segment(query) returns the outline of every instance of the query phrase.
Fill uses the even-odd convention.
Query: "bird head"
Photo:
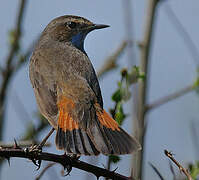
[[[77,16],[65,15],[67,16],[62,16],[55,19],[50,22],[45,29],[43,33],[43,36],[47,35],[46,34],[50,36],[53,40],[61,42],[69,42],[76,47],[81,50],[85,49],[84,48],[84,40],[87,34],[92,31],[98,29],[109,27],[108,25],[100,24],[95,24],[88,20],[82,17]]]

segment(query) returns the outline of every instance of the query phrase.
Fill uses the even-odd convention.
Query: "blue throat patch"
[[[71,40],[71,42],[75,47],[84,52],[84,40],[86,35],[82,33],[77,33],[79,34],[74,35]]]

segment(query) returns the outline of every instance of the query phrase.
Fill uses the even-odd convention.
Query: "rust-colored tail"
[[[56,136],[56,145],[58,149],[66,150],[66,153],[72,154],[97,155],[100,153],[107,155],[112,154],[116,155],[123,154],[129,154],[133,152],[141,149],[139,143],[132,137],[126,133],[123,129],[118,126],[117,122],[113,119],[111,117],[105,110],[101,110],[97,103],[94,108],[91,108],[89,113],[84,112],[83,114],[82,121],[89,121],[90,123],[87,128],[83,128],[77,121],[73,120],[70,112],[68,112],[64,109],[59,109],[58,129]]]

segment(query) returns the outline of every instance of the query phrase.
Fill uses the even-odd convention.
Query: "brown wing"
[[[92,65],[91,66],[91,72],[89,74],[89,78],[87,80],[89,85],[95,94],[97,98],[98,102],[103,109],[103,100],[102,98],[100,86],[98,80],[94,69]]]
[[[45,68],[48,67],[44,63],[40,63],[44,57],[39,53],[37,53],[32,56],[29,68],[29,74],[30,78],[34,91],[38,106],[39,106],[40,111],[45,118],[46,116],[46,118],[54,128],[57,128],[57,125],[56,125],[58,109],[57,106],[57,89],[55,81],[54,81],[52,75],[53,77],[52,69],[50,68]]]
[[[58,149],[63,149],[68,153],[75,154],[96,155],[100,153],[107,154],[126,154],[136,150],[139,148],[139,144],[137,142],[118,126],[117,122],[113,119],[103,110],[99,104],[95,94],[85,79],[77,76],[73,76],[73,79],[62,84],[58,84],[57,98],[58,100],[58,109],[59,113],[58,118],[58,128],[56,136],[56,145]]]

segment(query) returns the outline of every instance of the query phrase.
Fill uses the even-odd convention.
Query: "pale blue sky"
[[[75,0],[43,1],[36,0],[32,1],[28,1],[27,6],[23,29],[22,47],[26,49],[29,45],[52,19],[58,16],[69,14],[83,16],[96,23],[101,23],[108,24],[112,27],[102,30],[93,32],[89,34],[85,42],[85,48],[96,69],[99,69],[102,64],[104,59],[119,46],[122,40],[126,37],[124,23],[124,12],[122,0],[109,0],[93,1],[89,0],[79,1]],[[199,97],[193,92],[150,112],[147,116],[148,128],[147,133],[146,144],[145,179],[158,179],[156,175],[148,164],[149,161],[154,164],[162,173],[166,179],[170,179],[168,164],[168,160],[163,153],[164,149],[172,150],[176,155],[175,157],[185,164],[197,159],[193,145],[190,129],[191,123],[199,128]],[[154,34],[154,43],[152,48],[151,59],[152,60],[150,74],[149,102],[176,91],[190,84],[195,79],[195,64],[184,42],[169,20],[164,9],[164,3],[158,7],[156,28]],[[8,110],[6,114],[5,135],[5,141],[11,141],[15,138],[19,137],[23,134],[25,126],[24,124],[29,123],[26,116],[19,116],[16,111],[15,93],[18,96],[24,105],[30,117],[36,122],[33,116],[37,108],[34,95],[29,81],[28,72],[28,67],[26,64],[15,76],[9,89],[9,100],[7,104]],[[197,48],[199,49],[199,26],[198,22],[199,12],[199,2],[193,0],[189,1],[183,0],[170,0],[165,3],[169,3],[175,13],[189,33]],[[0,64],[3,64],[8,48],[8,31],[14,27],[18,1],[3,1],[0,8]],[[6,180],[15,179],[33,179],[39,172],[35,171],[35,166],[29,161],[22,159],[11,159],[11,166],[5,163],[3,169],[2,179]],[[134,0],[132,6],[133,12],[135,41],[142,40],[146,4],[147,0]],[[117,82],[120,78],[119,75],[119,70],[116,70],[100,82],[106,110],[113,106],[110,96],[116,88]],[[130,156],[124,156],[119,164],[117,172],[124,174],[129,175],[129,170]],[[85,175],[85,173],[74,168],[69,179],[82,179]],[[119,64],[123,67],[127,66],[127,52],[121,58]],[[130,118],[124,123],[124,128],[131,133]],[[50,179],[49,176],[53,177],[54,171],[52,170],[44,176],[43,180]],[[106,163],[103,156],[97,165],[101,166]],[[58,164],[55,169],[58,176],[62,179],[59,173],[61,169]],[[57,153],[54,147],[45,150]],[[131,113],[130,108],[126,107],[126,113]],[[139,53],[136,49],[136,57],[139,57]],[[54,143],[54,137],[51,137],[51,142]]]

